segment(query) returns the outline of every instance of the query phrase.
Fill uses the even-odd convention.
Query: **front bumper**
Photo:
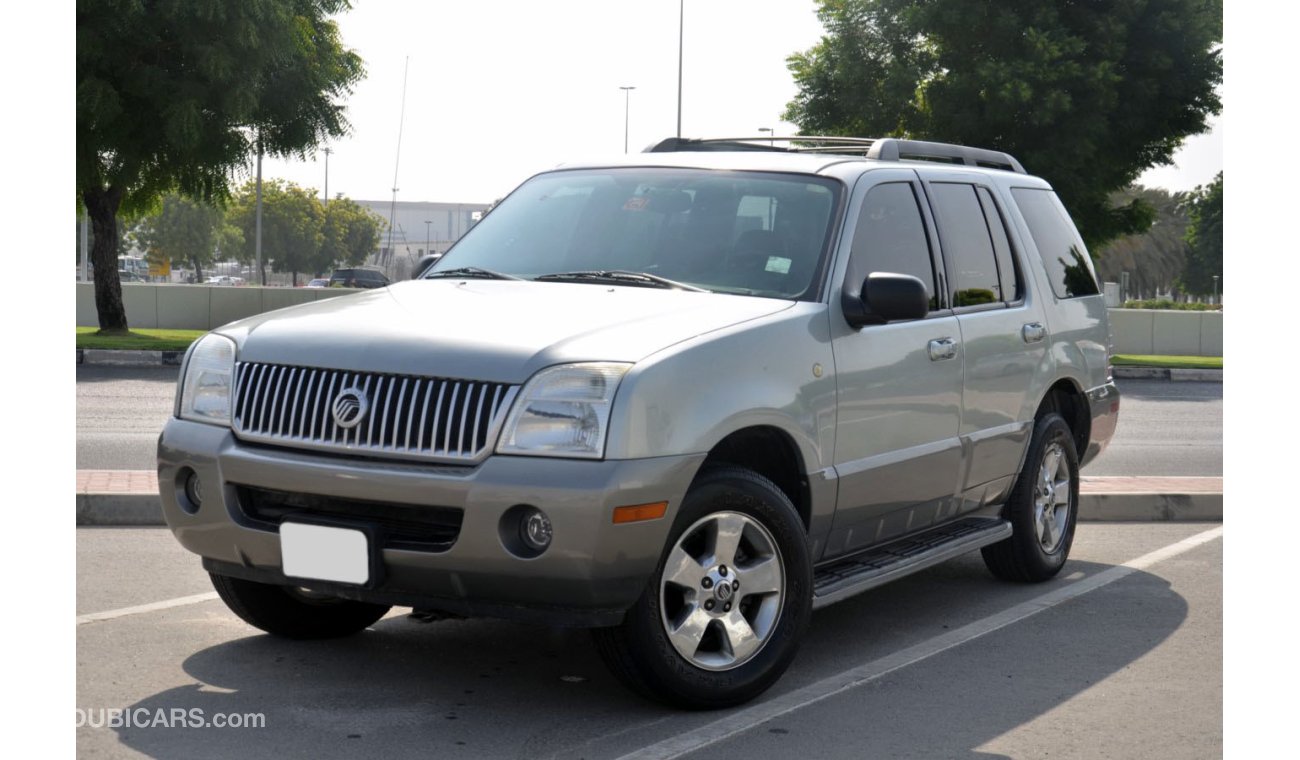
[[[1089,439],[1088,444],[1080,459],[1080,466],[1086,465],[1102,453],[1114,435],[1118,419],[1120,400],[1119,390],[1112,381],[1088,390],[1086,394],[1089,403],[1090,421]]]
[[[464,615],[490,615],[583,626],[615,625],[641,594],[660,557],[679,505],[705,454],[635,460],[590,461],[494,456],[473,467],[421,465],[323,455],[241,442],[226,428],[171,418],[160,437],[158,451],[159,484],[165,519],[182,546],[204,558],[204,567],[213,572],[263,582],[293,585],[364,601],[438,609]],[[338,499],[380,503],[387,514],[418,515],[422,507],[462,512],[459,530],[451,542],[434,550],[384,546],[384,530],[363,511],[327,517],[329,523],[362,528],[371,535],[381,570],[365,587],[287,578],[282,574],[278,526],[248,519],[247,489],[328,496]],[[505,548],[499,528],[504,512],[521,503],[544,509],[553,524],[553,542],[540,556],[524,559]],[[667,514],[662,519],[614,525],[611,518],[614,507],[668,501]],[[202,483],[202,505],[196,509],[184,493],[185,474],[192,468]]]

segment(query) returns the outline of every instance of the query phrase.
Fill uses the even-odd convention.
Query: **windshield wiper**
[[[480,278],[489,279],[520,280],[524,278],[477,267],[461,267],[451,269],[434,271],[425,275],[422,279],[429,279],[443,277]]]
[[[711,292],[709,290],[648,273],[619,270],[586,270],[579,271],[545,274],[534,278],[539,281],[580,281],[607,282],[683,290],[694,292]]]

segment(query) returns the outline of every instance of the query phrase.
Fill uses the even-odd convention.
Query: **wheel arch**
[[[1041,419],[1045,413],[1058,412],[1068,425],[1075,445],[1077,457],[1084,457],[1091,435],[1091,416],[1089,403],[1086,394],[1073,379],[1063,378],[1054,383],[1044,395],[1035,413],[1035,420]]]
[[[712,446],[700,469],[700,473],[715,465],[729,464],[750,469],[772,481],[792,502],[806,531],[810,529],[812,521],[812,497],[806,466],[797,444],[790,434],[778,427],[770,425],[753,425],[731,432]]]

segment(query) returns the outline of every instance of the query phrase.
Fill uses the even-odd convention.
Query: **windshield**
[[[509,276],[532,279],[666,287],[685,286],[715,291],[783,298],[815,298],[841,187],[833,180],[805,175],[668,169],[630,168],[555,172],[533,178],[507,197],[426,273],[429,278],[462,272],[469,276]]]

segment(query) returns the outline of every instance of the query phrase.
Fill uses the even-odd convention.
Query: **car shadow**
[[[115,728],[121,744],[151,757],[343,757],[381,755],[447,757],[613,757],[715,721],[745,707],[707,713],[678,712],[644,700],[623,689],[605,670],[584,631],[484,620],[448,620],[422,624],[404,616],[390,616],[359,635],[334,641],[296,642],[252,634],[193,653],[182,667],[198,683],[161,691],[126,708],[144,717],[181,708],[207,715],[264,715],[264,728]],[[974,749],[1049,711],[1133,663],[1177,630],[1187,618],[1188,603],[1160,577],[1137,571],[1118,582],[1139,589],[1106,615],[1125,624],[1066,630],[1046,612],[855,689],[866,698],[883,700],[890,713],[870,720],[872,744],[836,744],[847,757],[1001,757]],[[793,666],[761,702],[891,654],[1042,595],[1046,591],[1107,570],[1107,564],[1071,561],[1057,581],[1029,587],[992,580],[976,556],[960,558],[818,612]],[[1048,633],[1070,641],[1066,659],[1017,657],[1011,672],[998,657],[975,656],[1010,633],[1039,636],[1025,626],[1054,626]],[[757,727],[775,751],[804,753],[829,744],[824,734],[815,745],[800,740],[800,713],[795,711]],[[919,690],[907,680],[914,668],[933,667],[946,658],[959,663],[946,687]]]

